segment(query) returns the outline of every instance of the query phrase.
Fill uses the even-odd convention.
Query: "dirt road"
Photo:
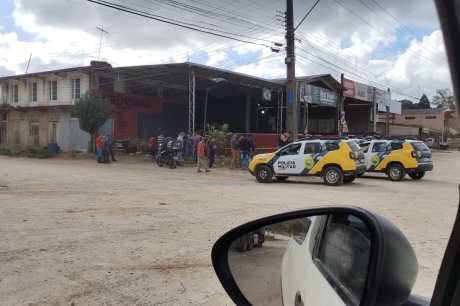
[[[429,296],[433,290],[435,278],[457,208],[460,152],[434,154],[436,170],[418,182],[407,180],[395,183],[379,178],[363,178],[350,185],[335,187],[324,186],[315,178],[281,184],[258,184],[248,173],[241,171],[217,170],[207,174],[197,175],[192,168],[160,169],[148,163],[134,163],[124,160],[108,165],[98,165],[93,161],[71,160],[37,160],[0,157],[0,293],[2,305],[232,305],[213,273],[209,255],[212,244],[224,232],[237,225],[254,218],[285,211],[313,206],[339,204],[358,205],[382,214],[399,226],[408,237],[417,253],[420,267],[415,292]]]

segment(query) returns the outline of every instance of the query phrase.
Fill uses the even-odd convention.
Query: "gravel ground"
[[[235,226],[255,218],[290,210],[320,205],[344,204],[360,206],[382,214],[395,223],[408,237],[417,253],[420,267],[415,292],[427,296],[431,295],[439,266],[457,209],[458,195],[459,152],[434,153],[435,170],[419,182],[408,180],[395,183],[380,177],[361,178],[350,185],[338,187],[323,186],[318,178],[299,179],[295,182],[272,184],[259,184],[247,172],[218,169],[206,174],[197,174],[193,168],[161,169],[146,162],[123,159],[109,165],[99,165],[89,160],[40,160],[0,157],[0,283],[1,305],[232,305],[214,275],[210,261],[210,250],[213,243],[220,235]]]

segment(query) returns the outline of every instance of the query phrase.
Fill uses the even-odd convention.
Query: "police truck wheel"
[[[425,173],[424,171],[419,171],[421,172],[417,172],[409,173],[409,176],[414,180],[419,180],[424,177]]]
[[[263,166],[259,166],[256,170],[256,178],[258,182],[263,183],[267,183],[272,181],[273,173],[272,169],[269,167],[265,165],[261,165]]]
[[[344,183],[350,183],[354,181],[356,177],[357,176],[352,175],[350,176],[345,176],[343,180]]]
[[[388,167],[387,172],[388,178],[393,181],[400,181],[404,178],[405,174],[405,170],[404,169],[400,164],[392,164]]]
[[[344,182],[344,177],[343,173],[340,168],[339,168],[335,166],[329,166],[324,170],[323,175],[323,179],[326,185],[335,186],[340,185]]]
[[[276,180],[280,182],[284,182],[289,178],[286,176],[276,176]]]

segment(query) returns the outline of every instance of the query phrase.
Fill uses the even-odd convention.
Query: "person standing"
[[[279,137],[278,145],[280,148],[286,146],[288,143],[289,145],[289,135],[286,131],[285,133],[281,134]]]
[[[248,140],[250,145],[250,151],[249,153],[251,158],[252,157],[255,155],[256,150],[255,143],[251,134],[248,134],[247,137]]]
[[[96,153],[97,161],[98,163],[102,163],[103,159],[102,160],[103,150],[103,137],[100,133],[96,138],[96,142],[95,140],[96,146]]]
[[[152,157],[152,162],[155,161],[156,157],[157,145],[157,141],[155,136],[151,136],[148,141],[148,145],[150,153]]]
[[[240,165],[242,169],[247,169],[249,162],[249,155],[251,147],[250,143],[247,137],[243,136],[241,136],[239,140],[240,160]]]
[[[115,155],[114,157],[113,144],[113,139],[112,135],[108,134],[106,136],[107,141],[106,145],[111,158],[113,162],[116,162]]]
[[[231,153],[231,169],[235,169],[238,167],[239,161],[239,143],[238,136],[237,134],[233,134],[230,141]]]
[[[209,170],[207,166],[206,155],[206,145],[204,139],[201,137],[199,137],[199,141],[197,145],[196,156],[197,154],[197,173],[202,172],[200,168],[204,168],[205,172],[209,172]]]
[[[210,138],[207,143],[207,152],[208,162],[209,168],[212,168],[214,164],[215,160],[216,150],[217,150],[217,146],[215,142],[212,138]]]

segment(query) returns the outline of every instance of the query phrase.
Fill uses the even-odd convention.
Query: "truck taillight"
[[[354,152],[350,152],[350,159],[356,159],[356,157]]]

